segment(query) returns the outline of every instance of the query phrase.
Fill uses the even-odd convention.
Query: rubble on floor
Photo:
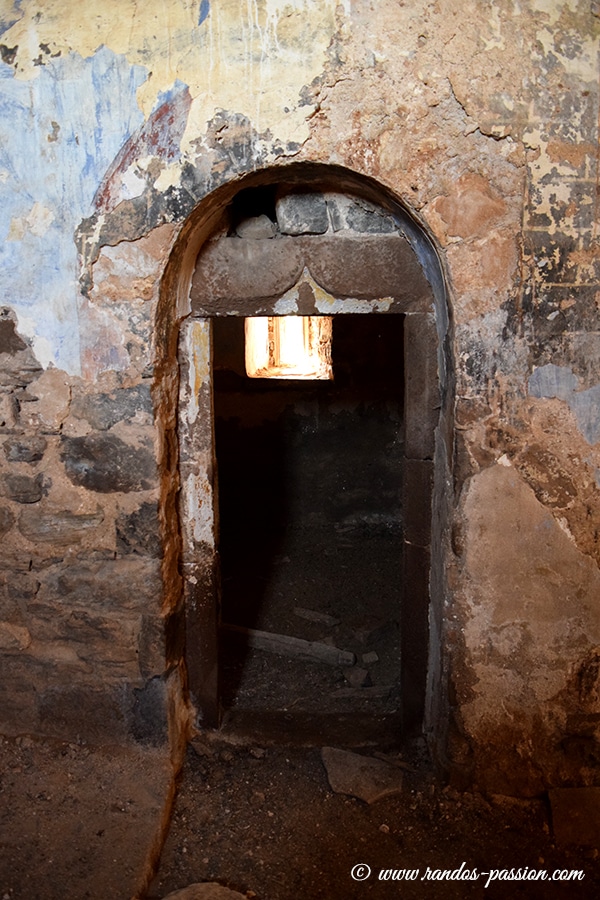
[[[402,792],[403,774],[401,770],[388,762],[332,747],[324,747],[321,753],[330,786],[334,792],[356,797],[370,804],[385,797]]]
[[[251,711],[259,714],[293,709],[295,713],[334,714],[368,713],[385,716],[400,709],[400,631],[399,626],[401,537],[393,528],[347,528],[341,535],[320,529],[295,529],[286,534],[282,552],[266,556],[261,565],[248,557],[224,577],[224,615],[227,619],[221,630],[223,704],[226,711]]]
[[[190,885],[167,895],[163,900],[236,900],[236,898],[243,900],[249,896],[248,894],[241,894],[215,882],[205,882]]]
[[[369,802],[332,790],[319,744],[306,747],[246,741],[239,736],[206,731],[199,735],[187,755],[170,829],[148,900],[162,900],[168,892],[196,882],[217,882],[256,900],[290,900],[293,896],[329,900],[386,900],[398,894],[399,885],[389,885],[393,871],[418,870],[418,880],[402,882],[404,900],[460,900],[485,898],[501,900],[508,896],[539,900],[585,900],[600,893],[600,859],[596,848],[560,846],[553,832],[546,797],[520,799],[459,792],[438,782],[431,770],[422,740],[385,753],[373,746],[351,755],[369,763],[381,761],[402,776],[402,791]],[[549,884],[541,882],[494,882],[484,889],[485,877],[472,882],[423,880],[426,870],[452,872],[462,867],[488,873],[492,868],[582,871],[584,879]],[[358,883],[351,875],[358,863],[370,867],[371,877]],[[345,754],[342,746],[332,749]]]

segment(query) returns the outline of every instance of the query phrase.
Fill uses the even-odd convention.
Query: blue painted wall
[[[136,100],[136,90],[147,78],[147,71],[103,47],[87,60],[75,53],[49,60],[39,67],[37,78],[19,81],[11,66],[0,62],[0,289],[3,301],[17,312],[21,332],[35,335],[34,348],[39,358],[74,374],[80,372],[77,315],[79,293],[77,252],[73,235],[82,218],[90,214],[92,201],[106,171],[123,144],[144,120]]]

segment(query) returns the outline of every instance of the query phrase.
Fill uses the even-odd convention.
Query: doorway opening
[[[331,342],[332,320],[327,316],[290,316],[268,317],[252,317],[245,320],[245,362],[246,376],[254,378],[280,378],[296,380],[329,380],[333,378],[331,359]]]
[[[404,451],[403,428],[403,315],[348,315],[332,317],[332,381],[250,380],[244,370],[244,319],[229,317],[213,319],[213,386],[219,505],[219,550],[221,566],[221,630],[220,657],[221,699],[227,721],[293,712],[295,721],[311,721],[313,729],[327,730],[327,723],[355,715],[392,716],[399,710],[401,685],[400,622],[403,576],[402,480]]]
[[[181,538],[179,569],[182,575],[187,680],[199,727],[217,727],[240,716],[255,720],[259,708],[262,733],[271,715],[276,734],[291,717],[313,722],[328,715],[357,723],[363,709],[366,720],[388,719],[398,734],[420,730],[440,691],[443,576],[442,549],[447,448],[452,448],[449,324],[443,277],[436,254],[424,231],[397,201],[363,177],[324,166],[286,166],[284,182],[277,170],[248,176],[237,194],[233,185],[207,203],[206,219],[198,212],[198,242],[185,251],[188,268],[187,310],[177,324],[179,380],[177,431],[178,492],[165,493],[165,521],[172,521],[169,503],[176,499]],[[247,377],[244,355],[245,322],[255,318],[315,317],[331,323],[333,380]],[[267,366],[280,366],[283,358],[269,349]],[[272,650],[273,635],[287,646]],[[439,511],[432,529],[432,505]],[[309,334],[305,325],[290,332]]]

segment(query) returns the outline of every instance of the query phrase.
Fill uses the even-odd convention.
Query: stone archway
[[[184,252],[166,278],[165,292],[172,297],[179,287],[179,323],[165,319],[165,345],[174,350],[173,337],[177,328],[180,377],[177,421],[173,416],[173,354],[160,371],[170,412],[170,424],[165,433],[163,520],[166,531],[174,531],[177,510],[181,529],[165,558],[165,574],[170,570],[174,604],[173,655],[181,651],[179,636],[185,619],[185,657],[190,695],[201,723],[212,727],[219,723],[218,668],[218,607],[217,514],[212,382],[211,321],[216,316],[400,313],[404,318],[405,387],[404,570],[405,597],[400,614],[402,641],[402,715],[406,728],[422,727],[427,706],[434,710],[442,665],[440,645],[443,502],[436,518],[442,524],[431,534],[432,497],[441,495],[450,443],[446,436],[451,426],[451,387],[448,346],[449,321],[442,274],[438,258],[426,234],[402,206],[381,187],[364,178],[332,167],[296,165],[256,174],[208,199],[196,222],[190,223]],[[240,191],[265,190],[265,186],[315,203],[329,215],[321,231],[311,225],[270,240],[248,240],[232,234],[231,210]],[[336,228],[331,219],[344,205],[334,198],[345,198],[345,224]],[[176,599],[176,558],[182,578],[183,607]],[[176,432],[180,497],[176,494],[174,442]]]

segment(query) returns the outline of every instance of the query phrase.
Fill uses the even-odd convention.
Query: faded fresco
[[[591,0],[444,0],[422,3],[358,0],[150,0],[0,1],[0,426],[2,431],[0,525],[4,548],[0,643],[7,670],[2,679],[4,727],[11,732],[73,729],[72,707],[93,699],[103,714],[87,723],[98,738],[128,740],[137,730],[133,690],[157,697],[157,734],[165,736],[165,696],[176,696],[179,663],[165,646],[165,622],[183,600],[177,578],[162,581],[180,548],[174,531],[176,438],[171,399],[176,396],[175,331],[190,311],[188,281],[172,273],[204,238],[195,228],[219,190],[242,182],[246,176],[295,163],[323,163],[371,180],[405,209],[430,241],[445,277],[449,323],[444,323],[453,425],[437,437],[435,501],[441,509],[432,613],[428,734],[457,781],[525,795],[562,783],[598,784],[600,691],[600,214],[598,200],[599,11]],[[204,485],[210,464],[200,453],[189,477]],[[201,325],[185,324],[182,340]]]

